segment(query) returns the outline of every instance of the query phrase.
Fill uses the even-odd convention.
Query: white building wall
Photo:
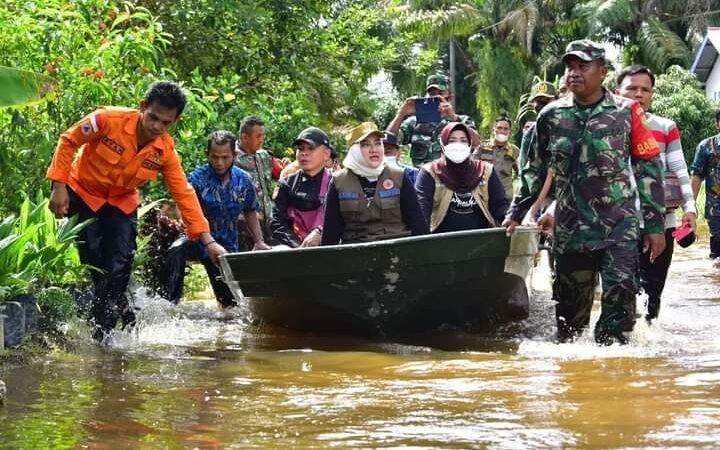
[[[714,65],[712,70],[705,84],[706,95],[708,99],[712,101],[717,104],[720,104],[720,58],[718,58]]]

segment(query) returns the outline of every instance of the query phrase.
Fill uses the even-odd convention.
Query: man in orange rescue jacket
[[[194,191],[187,180],[168,130],[178,119],[186,104],[186,98],[180,87],[174,83],[161,81],[152,85],[141,102],[139,110],[113,107],[101,108],[81,120],[61,135],[47,175],[52,181],[50,208],[58,218],[68,215],[79,215],[80,220],[97,219],[82,231],[78,239],[78,245],[81,261],[102,270],[92,272],[95,296],[90,313],[90,323],[94,328],[93,337],[100,342],[115,326],[120,316],[124,325],[132,324],[135,318],[125,296],[136,246],[137,222],[137,210],[140,200],[137,187],[148,181],[155,180],[160,171],[182,214],[190,239],[200,239],[206,247],[211,260],[217,264],[219,256],[227,252],[213,238]]]

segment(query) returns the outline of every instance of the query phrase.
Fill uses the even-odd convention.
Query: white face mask
[[[467,144],[459,142],[455,142],[444,146],[444,153],[447,158],[451,161],[457,164],[461,163],[467,159],[470,155],[470,146]]]
[[[502,134],[496,134],[495,137],[495,141],[499,143],[503,143],[507,142],[508,138],[508,135]]]
[[[397,158],[394,156],[385,156],[385,162],[389,165],[398,165]]]

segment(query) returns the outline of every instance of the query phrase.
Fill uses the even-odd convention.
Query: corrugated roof
[[[704,38],[702,43],[696,53],[694,61],[692,65],[691,70],[698,78],[701,82],[705,82],[709,76],[718,58],[720,46],[720,27],[709,27]]]

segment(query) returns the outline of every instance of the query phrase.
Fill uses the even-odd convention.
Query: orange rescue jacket
[[[157,179],[158,172],[162,173],[166,183],[182,214],[189,236],[194,239],[204,232],[209,232],[209,225],[203,214],[194,190],[188,182],[175,149],[173,139],[166,133],[138,149],[136,132],[140,114],[139,110],[111,107],[99,109],[82,119],[61,135],[47,175],[51,180],[68,184],[93,211],[97,211],[106,203],[116,207],[129,215],[138,208],[140,200],[136,187],[146,182]],[[75,155],[77,148],[81,148],[79,155]]]

